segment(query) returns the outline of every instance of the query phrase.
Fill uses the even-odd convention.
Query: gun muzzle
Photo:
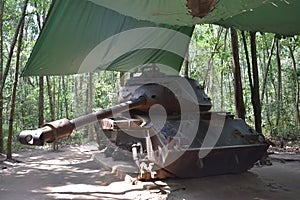
[[[75,128],[73,124],[67,119],[59,119],[61,120],[54,121],[43,125],[43,127],[36,130],[26,130],[21,132],[19,136],[19,140],[21,144],[36,146],[43,146],[45,141],[46,142],[50,143],[62,138],[69,136]]]

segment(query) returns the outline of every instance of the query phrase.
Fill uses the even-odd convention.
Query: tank
[[[210,98],[205,94],[204,89],[195,79],[167,75],[159,71],[156,66],[142,68],[141,73],[132,74],[124,86],[120,88],[117,105],[72,120],[63,119],[45,124],[42,128],[32,131],[24,131],[20,133],[19,139],[22,144],[33,145],[42,145],[46,142],[52,142],[63,137],[69,136],[73,130],[94,122],[97,134],[97,141],[100,149],[107,157],[111,157],[116,161],[131,161],[139,170],[139,179],[186,178],[191,178],[233,173],[241,173],[247,171],[261,158],[265,155],[269,145],[264,136],[246,124],[244,120],[235,118],[232,114],[225,112],[210,112],[212,106]]]

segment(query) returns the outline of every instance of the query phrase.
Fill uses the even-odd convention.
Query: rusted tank
[[[50,142],[69,135],[75,129],[96,121],[97,139],[100,148],[106,155],[116,160],[133,161],[139,170],[141,179],[174,177],[179,178],[189,178],[223,174],[244,172],[251,168],[266,152],[269,146],[263,135],[257,132],[240,119],[235,119],[231,113],[210,111],[212,106],[210,98],[205,94],[204,89],[198,82],[192,79],[176,76],[168,76],[161,72],[155,67],[145,67],[140,74],[132,76],[119,91],[118,105],[71,120],[65,119],[46,124],[43,128],[33,131],[23,131],[19,137],[21,144],[41,145],[45,142]]]

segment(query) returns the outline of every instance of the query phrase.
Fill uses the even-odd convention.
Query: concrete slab
[[[139,170],[135,163],[132,161],[114,161],[111,157],[107,157],[103,154],[105,153],[99,152],[101,153],[96,153],[93,155],[93,159],[98,165],[104,169],[109,170],[110,170],[123,180],[127,174],[127,176],[129,176],[133,177],[137,177],[139,173]]]

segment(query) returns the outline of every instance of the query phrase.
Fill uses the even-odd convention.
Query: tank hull
[[[232,115],[221,113],[208,112],[200,114],[200,121],[186,120],[182,117],[178,119],[167,120],[164,127],[159,131],[153,131],[152,127],[140,127],[146,123],[142,121],[148,118],[141,116],[134,120],[121,117],[117,119],[110,118],[100,121],[100,127],[97,128],[98,132],[98,140],[102,147],[111,146],[110,153],[108,156],[112,156],[116,160],[121,159],[135,161],[140,169],[141,179],[149,179],[149,172],[157,175],[150,177],[162,179],[171,177],[176,178],[193,178],[224,174],[241,173],[246,171],[250,168],[265,155],[269,146],[262,135],[254,130],[241,119],[234,119]],[[192,140],[188,141],[187,135],[190,135],[191,130],[185,126],[181,127],[180,123],[198,124],[197,131]],[[138,157],[132,154],[132,144],[140,144],[139,153]],[[103,144],[103,138],[106,138],[104,146]],[[153,166],[149,171],[150,165]],[[143,163],[144,168],[140,166]]]
[[[194,148],[196,149],[188,149],[176,160],[171,164],[167,166],[161,166],[156,169],[159,174],[167,174],[167,177],[160,177],[163,178],[171,177],[178,178],[192,178],[209,176],[227,174],[236,174],[245,172],[254,166],[252,165],[257,162],[266,152],[268,148],[268,144],[254,144],[252,145],[242,145],[219,147],[215,147],[209,150],[210,152],[204,158],[200,158],[201,151],[206,151],[209,149]],[[169,154],[170,157],[174,157],[174,152],[170,151]],[[176,151],[175,154],[179,154]],[[158,171],[164,171],[161,173]]]

